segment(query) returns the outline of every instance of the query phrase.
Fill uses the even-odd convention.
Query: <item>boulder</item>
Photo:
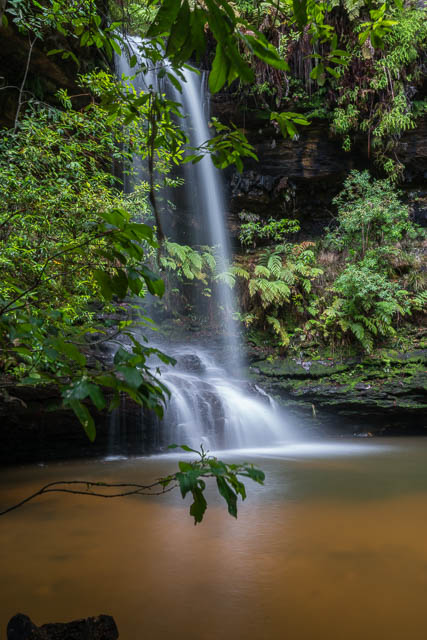
[[[33,623],[29,617],[24,614],[19,613],[12,617],[7,626],[7,640],[117,640],[119,634],[114,620],[111,616],[103,615],[81,619],[66,623],[49,623],[38,627]]]

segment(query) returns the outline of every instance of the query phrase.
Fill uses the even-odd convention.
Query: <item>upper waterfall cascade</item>
[[[211,292],[221,313],[221,352],[226,354],[220,365],[207,344],[201,346],[195,334],[187,344],[157,344],[178,361],[175,367],[160,367],[161,378],[172,394],[160,428],[161,434],[157,441],[163,446],[173,442],[184,443],[196,448],[202,443],[205,448],[213,449],[261,447],[289,440],[290,434],[286,419],[266,393],[243,379],[240,336],[233,318],[234,306],[233,292],[226,284],[218,284]],[[206,157],[195,165],[185,164],[184,206],[199,223],[193,234],[193,243],[214,245],[218,271],[224,272],[230,263],[231,252],[225,220],[224,188],[222,184],[220,171],[215,168],[210,157]],[[153,71],[136,77],[135,87],[139,91],[160,90],[173,100],[181,103],[185,117],[179,123],[193,147],[199,146],[210,137],[206,110],[209,105],[209,95],[204,76],[185,68],[181,94],[163,77],[160,85]],[[134,75],[123,54],[117,61],[118,74]],[[138,40],[133,38],[132,43],[137,54]]]

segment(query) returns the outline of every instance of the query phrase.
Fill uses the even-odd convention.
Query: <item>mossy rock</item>
[[[252,366],[255,370],[258,370],[260,374],[271,377],[282,377],[299,379],[328,377],[335,374],[350,370],[354,365],[355,360],[350,360],[346,362],[336,362],[332,360],[309,360],[305,361],[288,358],[281,359],[277,358],[273,360],[263,360],[254,362]]]

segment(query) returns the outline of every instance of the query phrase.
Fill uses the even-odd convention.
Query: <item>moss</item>
[[[399,416],[409,424],[414,421],[419,424],[427,407],[427,372],[425,364],[427,353],[419,350],[405,353],[393,352],[383,352],[359,359],[351,358],[337,362],[332,360],[298,361],[291,358],[279,358],[257,361],[252,375],[272,393],[279,396],[281,405],[294,408],[298,407],[305,414],[314,408],[314,412],[331,411],[336,416],[377,416],[375,417],[394,416],[399,421]]]

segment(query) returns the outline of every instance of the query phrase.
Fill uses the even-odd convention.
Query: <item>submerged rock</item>
[[[106,615],[100,615],[96,617],[91,617],[66,623],[50,623],[38,627],[33,623],[29,617],[24,614],[19,613],[12,617],[7,626],[7,640],[116,640],[119,636],[118,630],[113,617]]]

